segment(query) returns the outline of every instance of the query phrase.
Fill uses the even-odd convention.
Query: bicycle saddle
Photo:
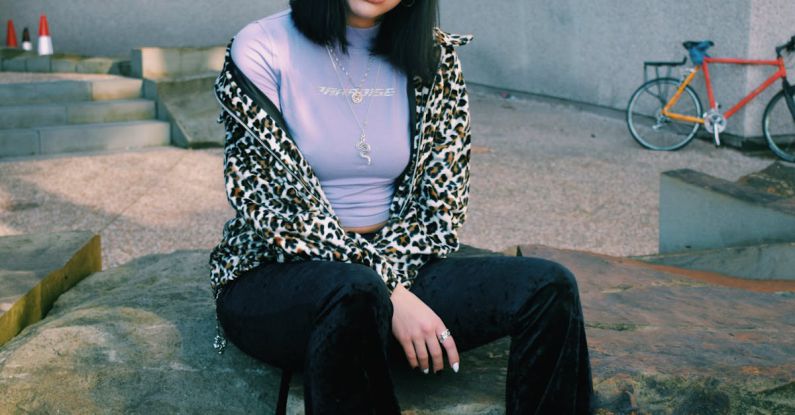
[[[710,40],[703,41],[687,41],[683,42],[683,46],[689,51],[690,57],[694,64],[699,65],[703,62],[703,57],[710,57],[706,52],[710,47],[714,46],[714,42]]]
[[[683,46],[688,50],[693,49],[691,48],[696,48],[704,52],[711,47],[714,46],[714,42],[710,40],[706,40],[704,41],[687,41],[683,42]]]

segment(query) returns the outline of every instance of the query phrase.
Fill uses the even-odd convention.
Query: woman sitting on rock
[[[546,259],[508,256],[449,256],[461,247],[456,233],[465,221],[469,196],[470,130],[469,98],[456,48],[468,43],[474,36],[446,33],[438,27],[438,0],[293,0],[287,9],[247,24],[228,44],[223,68],[214,87],[223,110],[218,120],[225,125],[224,171],[227,196],[237,215],[224,225],[222,241],[213,249],[209,263],[219,327],[215,345],[222,353],[227,337],[239,350],[284,370],[278,410],[283,412],[291,370],[304,371],[304,403],[307,414],[400,414],[389,364],[409,366],[427,374],[444,370],[443,355],[454,372],[467,371],[460,363],[460,353],[509,335],[511,339],[506,385],[507,414],[590,414],[593,388],[581,306],[575,277],[566,267]]]

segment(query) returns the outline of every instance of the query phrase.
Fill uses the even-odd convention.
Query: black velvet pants
[[[392,305],[388,291],[377,273],[365,265],[325,261],[299,261],[284,263],[266,263],[241,275],[227,285],[218,300],[217,309],[220,322],[230,342],[247,354],[276,367],[303,370],[305,405],[306,414],[400,414],[390,375],[390,362],[409,366],[405,354],[391,331]],[[507,414],[591,414],[593,395],[592,377],[582,311],[576,279],[568,269],[555,262],[535,257],[479,256],[436,259],[423,266],[410,290],[436,313],[450,330],[460,354],[505,336],[511,336],[505,400]],[[452,370],[445,354],[444,370]],[[467,370],[464,358],[459,372]]]

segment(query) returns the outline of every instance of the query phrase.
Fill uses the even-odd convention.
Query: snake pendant
[[[359,152],[360,157],[367,159],[367,164],[371,166],[371,158],[369,154],[371,148],[369,144],[365,142],[365,135],[363,132],[360,137],[360,141],[354,146]]]

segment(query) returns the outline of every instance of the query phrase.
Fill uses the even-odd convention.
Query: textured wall
[[[145,46],[206,46],[223,44],[248,22],[287,7],[287,0],[128,0],[0,0],[0,19],[3,43],[7,18],[13,18],[19,37],[24,26],[28,26],[34,35],[38,33],[38,22],[41,12],[47,15],[55,51],[103,55],[129,55],[130,49]]]
[[[474,0],[454,0],[459,7],[443,9],[443,22],[449,30],[473,33],[476,39],[461,51],[468,80],[504,88],[546,95],[624,110],[631,92],[643,81],[642,61],[647,60],[680,60],[686,54],[681,41],[711,39],[717,44],[711,51],[712,56],[741,57],[773,59],[773,46],[786,42],[795,32],[795,7],[790,0],[669,0],[665,1],[579,0],[503,0],[497,8],[493,3]],[[771,68],[748,68],[721,66],[712,68],[717,101],[726,110],[773,72]],[[746,110],[742,111],[729,121],[729,131],[743,135],[761,135],[760,116],[771,90]],[[709,101],[700,81],[696,88],[705,107]]]
[[[496,87],[552,96],[614,108],[623,109],[631,93],[642,81],[642,61],[647,60],[676,60],[685,55],[682,40],[713,39],[713,56],[772,58],[774,46],[785,41],[795,33],[795,7],[790,0],[671,0],[663,1],[641,0],[630,2],[619,0],[503,0],[497,3],[478,0],[442,0],[442,27],[448,31],[474,34],[475,40],[460,50],[467,80]],[[27,24],[35,34],[40,12],[47,12],[56,51],[109,55],[127,55],[131,48],[142,46],[203,46],[224,44],[246,23],[287,7],[287,0],[245,0],[223,1],[195,0],[69,0],[0,0],[0,16],[3,32],[6,19],[13,18],[19,32]],[[713,71],[716,79],[717,100],[725,110],[771,72],[766,68],[715,67]],[[729,131],[745,135],[759,135],[761,113],[769,93],[730,121]],[[698,89],[705,107],[708,101],[702,86]]]

